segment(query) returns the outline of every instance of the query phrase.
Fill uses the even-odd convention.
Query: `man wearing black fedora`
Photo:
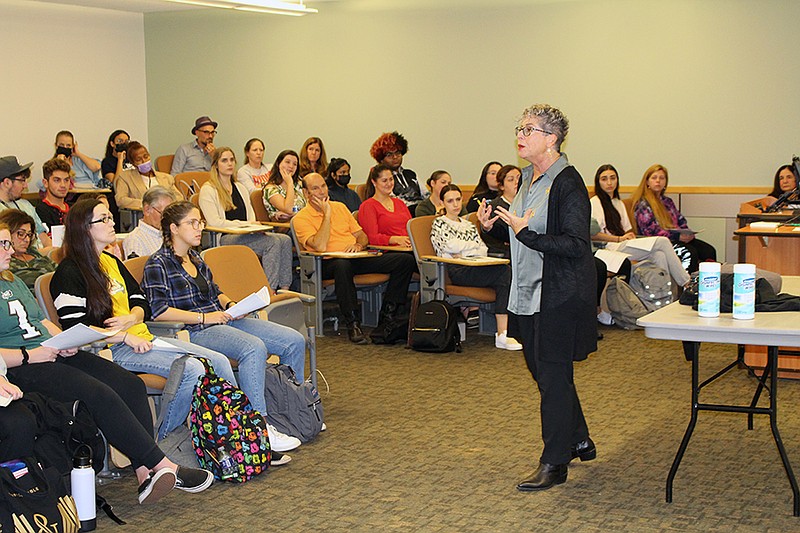
[[[195,141],[179,146],[175,154],[171,170],[173,176],[184,172],[195,171],[210,171],[211,167],[211,155],[215,149],[214,140],[218,123],[212,120],[207,116],[202,116],[196,119],[195,124],[191,131],[196,137]]]
[[[16,156],[11,155],[0,157],[0,212],[7,209],[19,209],[32,217],[35,222],[35,231],[39,239],[40,248],[48,248],[53,244],[48,234],[49,229],[43,224],[33,205],[29,201],[22,198],[23,193],[27,190],[28,182],[31,176],[30,168],[33,162],[24,165],[20,165]]]

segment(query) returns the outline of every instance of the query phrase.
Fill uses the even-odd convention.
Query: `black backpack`
[[[446,301],[442,300],[433,300],[426,303],[420,304],[412,315],[409,325],[408,345],[412,350],[427,352],[461,352],[460,332],[458,327],[459,311]]]

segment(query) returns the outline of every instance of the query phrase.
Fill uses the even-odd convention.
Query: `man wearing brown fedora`
[[[211,155],[215,149],[214,140],[218,123],[214,121],[208,116],[202,116],[196,119],[195,124],[191,131],[196,137],[195,141],[179,146],[175,154],[171,170],[173,176],[184,172],[195,171],[210,171],[211,167]]]
[[[38,247],[42,249],[51,247],[52,243],[48,233],[49,229],[43,224],[33,205],[29,201],[22,198],[23,193],[27,190],[28,183],[30,179],[32,162],[24,165],[20,165],[16,156],[11,155],[0,157],[0,211],[8,209],[18,209],[30,215],[36,221],[34,230],[39,239]]]

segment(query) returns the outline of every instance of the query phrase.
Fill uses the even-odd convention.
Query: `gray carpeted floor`
[[[538,395],[520,352],[494,350],[492,339],[471,333],[463,354],[420,354],[400,347],[354,346],[342,337],[319,338],[319,367],[329,382],[329,393],[320,381],[329,430],[292,453],[293,461],[246,485],[218,484],[198,496],[176,491],[153,507],[138,506],[135,497],[136,482],[132,475],[99,488],[128,523],[127,530],[184,532],[203,531],[511,531],[800,531],[800,518],[791,517],[791,492],[765,417],[757,418],[755,431],[747,431],[745,415],[703,412],[676,480],[673,504],[664,503],[665,479],[689,418],[690,366],[683,358],[679,343],[648,340],[642,333],[605,328],[599,351],[576,367],[576,382],[599,457],[595,461],[571,465],[568,482],[542,493],[521,494],[514,485],[534,470],[540,451]],[[790,458],[800,465],[800,421],[796,406],[800,400],[800,382],[780,381],[780,430]],[[707,393],[704,399],[748,401],[754,381],[738,370]],[[705,376],[735,357],[735,347],[709,344],[701,350]],[[118,527],[103,517],[98,529],[111,532]]]

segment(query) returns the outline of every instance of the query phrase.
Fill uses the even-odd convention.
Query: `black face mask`
[[[66,157],[71,157],[72,155],[72,149],[70,148],[58,146],[56,149],[56,155],[63,155]]]
[[[349,174],[345,175],[337,176],[337,180],[339,184],[343,186],[347,186],[351,180],[351,176]]]

